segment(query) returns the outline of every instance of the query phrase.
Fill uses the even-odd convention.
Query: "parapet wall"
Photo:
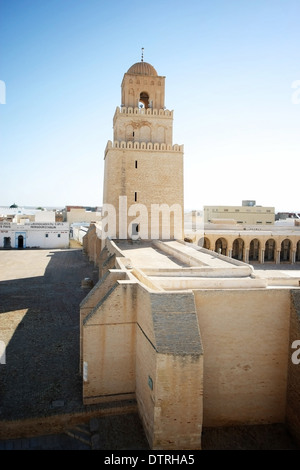
[[[173,117],[173,112],[172,110],[162,109],[144,108],[132,107],[128,107],[122,106],[121,108],[117,106],[116,110],[115,115],[120,114],[125,114],[144,115],[148,115],[157,116],[164,117],[162,116],[169,117]]]
[[[113,142],[109,140],[106,147],[105,152],[105,156],[109,149],[124,149],[129,150],[127,149],[136,150],[165,151],[183,152],[184,145],[176,144],[172,145],[164,143],[142,142],[134,141],[136,142],[128,141],[130,142],[122,141],[115,141]]]

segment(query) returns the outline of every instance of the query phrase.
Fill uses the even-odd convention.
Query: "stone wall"
[[[287,353],[289,340],[290,294],[289,289],[270,289],[258,290],[202,290],[194,291],[197,311],[204,351],[204,403],[203,422],[204,426],[224,426],[229,425],[285,422],[286,382],[288,362]]]
[[[131,236],[131,223],[139,223],[141,231],[140,236],[145,239],[156,238],[174,238],[174,233],[183,232],[183,151],[168,150],[164,151],[125,149],[112,147],[107,149],[105,161],[104,193],[103,198],[104,204],[110,204],[116,211],[116,238],[124,238]],[[162,203],[171,208],[180,207],[180,214],[175,213],[175,231],[173,225],[173,215],[166,217],[166,222],[161,216],[157,219],[155,211]],[[119,215],[121,205],[119,196],[126,196],[126,201],[121,201],[125,206],[123,220],[120,224]],[[114,238],[114,234],[110,233],[110,237]],[[105,206],[102,213],[105,215]],[[156,171],[152,172],[154,167]]]
[[[294,341],[300,341],[300,295],[299,291],[292,291],[291,295],[292,299],[291,306],[290,333],[288,353],[288,369],[287,392],[286,420],[288,428],[299,444],[300,444],[300,352],[296,353],[300,348],[299,344],[296,348],[292,347]],[[294,361],[292,359],[293,352],[295,355]]]
[[[135,394],[135,337],[136,333],[135,310],[135,285],[127,281],[117,281],[96,306],[85,318],[82,325],[82,344],[83,366],[83,398],[85,404],[98,403],[107,399],[111,401],[130,397]]]

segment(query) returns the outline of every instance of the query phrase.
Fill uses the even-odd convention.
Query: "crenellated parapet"
[[[173,118],[173,110],[163,109],[143,108],[134,107],[130,107],[120,106],[122,107],[117,107],[116,110],[115,115],[119,114],[134,115],[143,115],[154,116],[165,117],[169,117]]]
[[[142,150],[145,151],[149,150],[150,151],[163,151],[184,152],[184,146],[177,144],[171,145],[163,143],[142,142],[122,141],[113,141],[109,140],[106,145],[105,154],[106,155],[108,150],[113,148],[115,149],[138,150],[138,151]]]

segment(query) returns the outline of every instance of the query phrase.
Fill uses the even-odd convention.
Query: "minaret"
[[[167,239],[182,238],[183,234],[183,145],[172,144],[173,124],[173,112],[165,109],[165,77],[158,74],[152,65],[144,61],[143,47],[141,61],[132,65],[124,75],[121,86],[121,106],[116,108],[113,120],[113,141],[108,141],[105,151],[104,189],[103,198],[104,212],[108,204],[116,210],[116,222],[115,231],[108,230],[108,235],[117,238]]]

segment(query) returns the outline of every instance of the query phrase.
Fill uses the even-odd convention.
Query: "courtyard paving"
[[[72,249],[54,250],[0,250],[0,340],[6,345],[5,364],[0,364],[0,429],[2,438],[6,427],[8,439],[0,441],[0,449],[86,449],[91,448],[92,433],[85,429],[85,440],[73,439],[66,434],[38,436],[28,438],[10,439],[11,431],[9,424],[17,421],[25,423],[33,419],[43,429],[42,421],[57,415],[67,416],[81,416],[86,427],[87,413],[98,413],[100,425],[97,434],[103,449],[126,448],[149,448],[138,417],[134,412],[117,418],[105,408],[98,411],[97,406],[83,406],[82,401],[82,378],[79,372],[79,304],[89,291],[80,284],[84,278],[93,279],[94,283],[98,281],[98,272],[83,254],[82,249]],[[65,424],[66,431],[70,426],[66,417]],[[109,416],[99,417],[107,411]],[[22,437],[22,423],[19,432]]]

